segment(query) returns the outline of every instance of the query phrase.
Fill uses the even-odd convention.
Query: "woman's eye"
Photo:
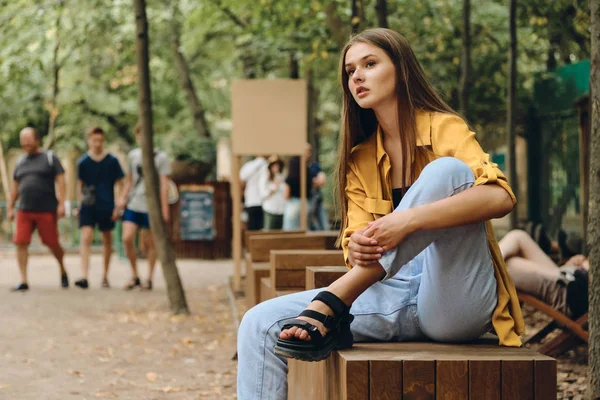
[[[354,69],[351,69],[347,71],[347,74],[350,76],[354,73]]]
[[[375,62],[374,61],[370,61],[366,64],[367,68],[368,66],[369,68],[374,66],[375,64]]]

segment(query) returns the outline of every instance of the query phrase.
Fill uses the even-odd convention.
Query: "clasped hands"
[[[357,231],[352,234],[348,245],[348,260],[352,266],[372,266],[377,265],[383,253],[398,246],[403,241],[412,233],[417,230],[411,209],[390,213],[372,222],[369,222],[367,227]]]

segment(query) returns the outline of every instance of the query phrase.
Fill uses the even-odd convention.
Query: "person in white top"
[[[282,173],[283,163],[277,156],[271,156],[268,161],[268,168],[263,171],[261,178],[259,187],[261,196],[263,198],[262,207],[264,215],[264,229],[269,230],[278,230],[282,229],[283,221],[283,214],[285,207],[286,200],[284,195],[285,191],[285,181]]]
[[[245,209],[248,215],[247,230],[261,230],[263,226],[262,196],[260,195],[259,184],[262,171],[267,169],[267,162],[263,156],[257,156],[256,158],[245,163],[240,170],[240,179],[245,183],[244,200]]]

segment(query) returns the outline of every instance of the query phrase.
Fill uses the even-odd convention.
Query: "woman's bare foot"
[[[294,337],[298,339],[303,340],[310,341],[311,338],[307,331],[301,328],[297,327],[292,327],[292,328],[284,330],[280,333],[280,339],[288,340]],[[326,315],[333,316],[333,312],[327,305],[320,301],[316,300],[311,303],[306,309],[315,311]],[[324,327],[322,323],[318,321],[311,318],[302,316],[298,316],[297,319],[303,320],[308,322],[316,326],[324,337],[328,330]]]

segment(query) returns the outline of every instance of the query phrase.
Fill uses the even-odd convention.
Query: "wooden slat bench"
[[[245,255],[246,267],[246,291],[247,303],[249,307],[256,305],[260,300],[260,280],[264,277],[269,277],[270,265],[270,250],[297,249],[333,249],[335,245],[335,241],[337,237],[337,231],[321,231],[319,232],[295,233],[291,234],[279,232],[277,234],[265,235],[249,235],[249,239],[248,250]]]
[[[288,378],[288,399],[357,400],[382,399],[438,399],[525,400],[530,399],[543,400],[556,398],[556,360],[526,348],[508,348],[489,343],[454,345],[449,344],[406,342],[402,343],[370,343],[356,344],[352,349],[333,352],[329,359],[316,363],[290,360]]]
[[[336,352],[327,360],[317,363],[300,362],[290,359],[288,380],[289,384],[289,399],[415,399],[548,399],[556,399],[556,360],[525,348],[510,348],[498,346],[496,337],[479,340],[475,344],[402,343],[368,343],[356,344],[352,349]],[[306,272],[306,289],[326,287],[347,272],[346,267],[307,267]]]

